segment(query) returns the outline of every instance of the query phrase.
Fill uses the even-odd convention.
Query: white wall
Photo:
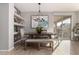
[[[14,28],[13,23],[13,19],[14,15],[13,12],[14,12],[13,8],[13,4],[4,3],[0,3],[0,50],[9,50],[13,47],[14,43],[13,39],[14,41],[14,39],[13,35],[14,37],[13,32],[14,34],[13,30],[14,30],[13,26]]]
[[[24,23],[25,27],[25,31],[27,32],[31,32],[35,30],[31,28],[31,16],[34,15],[38,15],[38,13],[36,12],[25,12],[21,14],[23,15],[21,16],[23,16],[25,20],[25,25]],[[49,26],[47,31],[52,32],[53,32],[54,23],[53,22],[54,19],[53,18],[52,13],[47,13],[43,12],[43,13],[40,14],[43,15],[48,15],[49,19]]]
[[[9,29],[8,25],[9,21],[8,23],[9,17],[9,4],[7,3],[0,3],[0,50],[8,50],[8,42],[9,44],[8,39],[9,39],[8,32],[8,27]]]
[[[75,12],[76,17],[77,19],[77,23],[79,23],[79,11],[77,12]]]

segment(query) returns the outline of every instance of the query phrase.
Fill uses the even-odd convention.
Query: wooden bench
[[[25,50],[27,48],[27,44],[28,42],[31,43],[38,43],[38,47],[40,50],[40,43],[50,43],[50,46],[53,52],[53,39],[28,39],[26,40],[25,41]]]

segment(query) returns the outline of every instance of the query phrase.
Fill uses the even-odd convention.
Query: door
[[[65,39],[68,40],[71,38],[71,16],[54,16],[55,18],[54,17],[55,21],[54,22],[56,27],[55,31],[57,32],[58,38],[58,39],[65,40]]]
[[[57,34],[59,39],[63,38],[62,37],[62,21],[58,21],[60,22],[57,22],[56,27],[57,25]]]
[[[68,18],[63,18],[62,25],[62,38],[68,40],[71,38],[71,17],[66,17]]]

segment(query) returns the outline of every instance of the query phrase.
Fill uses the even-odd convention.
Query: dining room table
[[[40,39],[43,38],[47,38],[51,39],[52,37],[52,35],[57,35],[55,33],[47,32],[43,32],[39,34],[40,33],[34,32],[30,32],[23,34],[26,36],[30,36],[28,37],[32,39],[35,38],[35,39],[40,38]]]

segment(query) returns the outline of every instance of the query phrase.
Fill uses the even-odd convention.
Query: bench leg
[[[51,48],[53,52],[53,42],[50,43],[52,44],[51,47]]]

